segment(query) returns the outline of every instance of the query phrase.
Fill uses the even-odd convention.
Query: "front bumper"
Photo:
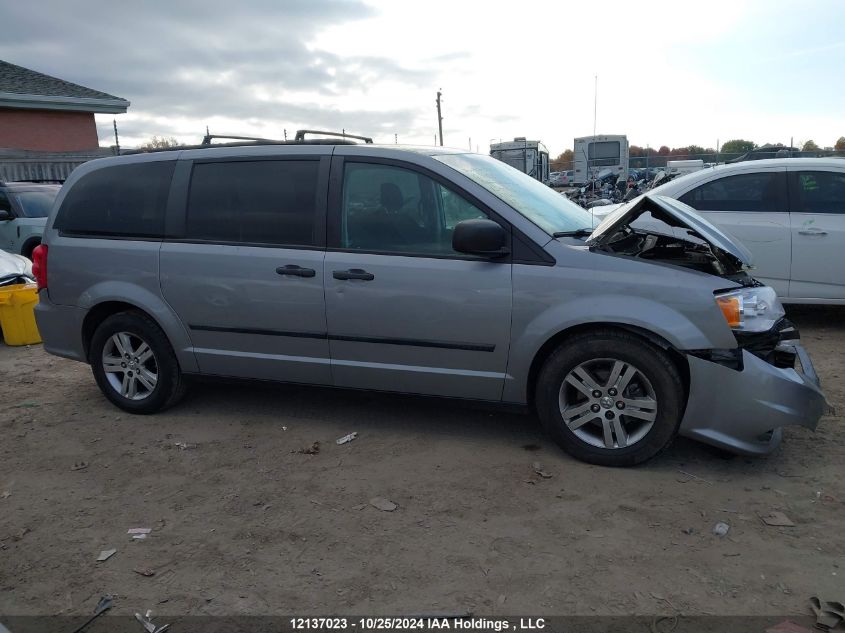
[[[679,434],[737,453],[749,455],[763,455],[772,452],[781,441],[783,425],[800,425],[814,430],[821,416],[831,411],[808,354],[799,344],[790,343],[779,346],[785,350],[794,352],[801,364],[801,370],[776,367],[746,350],[742,350],[742,369],[738,370],[688,354],[690,385],[687,407],[679,429]]]

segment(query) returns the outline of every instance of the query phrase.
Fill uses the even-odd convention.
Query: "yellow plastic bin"
[[[16,346],[40,343],[41,338],[37,328],[34,313],[34,307],[38,302],[38,294],[36,284],[20,284],[0,287],[0,326],[6,345]]]

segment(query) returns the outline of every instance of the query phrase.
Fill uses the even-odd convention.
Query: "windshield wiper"
[[[580,228],[572,231],[568,231],[554,232],[552,235],[553,238],[568,237],[582,237],[590,235],[594,230],[590,228]]]

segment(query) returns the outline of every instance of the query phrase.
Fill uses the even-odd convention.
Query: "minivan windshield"
[[[549,234],[574,231],[592,227],[593,221],[590,213],[547,186],[514,168],[491,157],[475,154],[445,154],[434,156],[434,158],[463,174],[492,193]]]
[[[33,218],[39,218],[48,216],[54,201],[59,191],[59,187],[51,188],[46,188],[36,191],[20,191],[13,194],[17,199],[23,213],[24,217]]]

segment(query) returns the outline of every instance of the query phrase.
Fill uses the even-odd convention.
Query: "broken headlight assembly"
[[[778,321],[786,315],[774,289],[766,286],[744,288],[716,294],[715,300],[728,324],[733,330],[741,332],[765,332],[771,330]]]

